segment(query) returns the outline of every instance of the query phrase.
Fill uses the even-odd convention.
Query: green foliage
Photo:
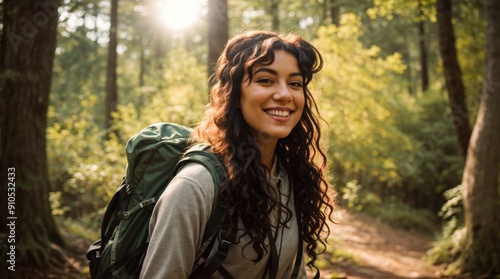
[[[439,216],[444,220],[455,220],[454,223],[458,220],[463,222],[463,207],[462,200],[463,202],[462,190],[462,186],[460,185],[455,187],[444,192],[444,196],[446,201],[442,207],[440,213],[439,211]]]
[[[69,218],[65,218],[61,216],[57,216],[55,219],[57,223],[61,226],[65,228],[64,234],[66,234],[65,238],[68,239],[81,241],[82,239],[87,240],[94,240],[100,238],[100,223],[96,221],[95,214],[87,214],[77,219]]]
[[[405,191],[401,191],[401,197],[405,200],[412,200],[413,204],[430,210],[437,213],[444,201],[442,197],[443,192],[459,184],[462,174],[463,164],[457,150],[456,140],[451,125],[452,121],[447,100],[434,89],[430,89],[425,95],[419,96],[416,102],[417,110],[416,114],[418,117],[412,122],[401,121],[398,125],[403,132],[411,137],[415,143],[415,148],[409,156],[400,158],[399,175],[403,180]]]
[[[461,1],[453,6],[454,11],[454,24],[456,39],[457,56],[461,69],[464,86],[466,90],[467,103],[471,116],[471,124],[474,123],[479,106],[481,91],[483,84],[484,73],[486,26],[484,11],[484,5],[483,1]]]
[[[56,216],[59,215],[63,215],[70,210],[71,210],[71,207],[67,206],[68,205],[64,206],[61,205],[62,195],[62,191],[57,191],[53,192],[49,192],[49,202],[51,206],[52,214],[52,215]]]
[[[443,227],[441,232],[436,241],[433,242],[432,247],[426,254],[425,259],[431,263],[436,265],[445,263],[450,264],[457,260],[458,260],[461,251],[465,244],[466,236],[466,228],[455,218],[451,218]]]
[[[383,201],[392,196],[418,207],[425,207],[436,213],[443,202],[439,197],[443,191],[457,184],[461,176],[462,165],[456,150],[447,103],[444,95],[434,89],[426,95],[412,95],[405,93],[407,84],[403,74],[405,67],[397,53],[384,57],[375,45],[365,49],[359,39],[363,35],[360,19],[352,15],[348,14],[343,16],[340,26],[321,27],[315,44],[319,46],[325,60],[325,66],[317,86],[323,91],[320,97],[327,100],[319,102],[323,116],[330,125],[330,136],[327,142],[329,149],[329,157],[333,159],[339,191],[343,193],[351,207],[363,208],[363,202],[377,202],[377,197]],[[359,189],[348,188],[352,180],[363,186],[364,193],[355,194]]]
[[[462,204],[462,186],[460,185],[444,192],[446,201],[438,215],[443,219],[444,223],[440,233],[436,239],[432,244],[432,248],[426,253],[425,259],[433,264],[448,264],[447,273],[451,273],[460,267],[460,260],[459,258],[466,241],[466,229],[464,226]]]
[[[284,33],[289,32],[297,33],[302,35],[308,39],[313,39],[314,35],[319,27],[327,21],[325,7],[323,3],[306,0],[292,1],[273,1],[278,3],[277,15],[279,22],[279,26],[278,30],[273,30],[272,24],[271,1],[262,0],[250,1],[241,1],[233,0],[228,2],[230,7],[229,11],[230,25],[230,34],[234,34],[239,33],[243,30],[255,29],[279,31]]]
[[[53,214],[76,218],[94,216],[96,223],[101,217],[102,211],[122,180],[126,164],[125,141],[146,126],[152,123],[166,121],[189,125],[198,122],[208,99],[206,69],[187,51],[180,49],[174,49],[167,55],[165,63],[169,65],[157,79],[149,78],[149,86],[139,87],[130,94],[124,95],[118,111],[115,115],[114,125],[122,139],[116,137],[106,138],[99,116],[95,114],[95,107],[99,105],[99,97],[92,92],[81,91],[77,103],[73,102],[64,106],[58,106],[60,100],[54,99],[55,106],[51,106],[49,112],[49,126],[47,131],[50,179],[53,186],[51,197]]]
[[[401,181],[398,175],[398,158],[407,157],[414,148],[412,140],[399,129],[397,125],[401,118],[409,117],[411,122],[414,100],[408,95],[404,94],[406,84],[402,74],[405,67],[398,52],[386,57],[382,56],[378,47],[364,48],[359,38],[362,34],[360,18],[348,13],[342,17],[340,26],[329,26],[320,28],[317,39],[313,43],[318,46],[325,60],[325,65],[320,75],[317,86],[322,92],[320,106],[323,116],[330,126],[330,143],[329,157],[333,159],[337,171],[342,177],[338,184],[342,185],[355,178],[369,190],[377,190],[378,183],[392,187]]]
[[[414,21],[423,20],[429,18],[435,22],[435,0],[373,0],[374,6],[366,10],[366,13],[371,17],[369,18],[375,19],[379,16],[386,17],[391,20],[397,15],[399,15],[410,20]],[[419,13],[419,9],[422,9],[422,14]]]
[[[371,192],[363,190],[361,185],[356,180],[347,182],[344,188],[341,189],[342,193],[342,201],[346,203],[346,207],[350,209],[354,209],[355,210],[360,211],[367,207],[368,208],[372,208],[376,207],[381,204],[381,199],[375,194]]]
[[[65,214],[67,216],[78,217],[95,211],[105,206],[121,180],[126,161],[122,146],[115,137],[103,142],[103,129],[93,121],[93,114],[88,111],[95,105],[95,98],[82,99],[79,113],[63,119],[58,118],[55,108],[51,107],[49,111],[49,121],[52,125],[47,129],[49,170],[49,176],[53,186],[52,203],[53,213]]]
[[[124,99],[123,103],[119,105],[115,126],[128,138],[132,136],[147,125],[158,122],[173,122],[188,125],[194,124],[200,120],[205,106],[208,101],[208,80],[206,76],[206,67],[200,64],[196,59],[183,49],[174,49],[168,54],[166,63],[168,66],[161,76],[155,79],[151,79],[148,86],[139,87]]]
[[[408,230],[414,230],[424,232],[434,232],[437,228],[437,221],[435,216],[429,210],[417,209],[410,206],[394,200],[376,207],[367,208],[366,212],[395,227],[402,228]]]

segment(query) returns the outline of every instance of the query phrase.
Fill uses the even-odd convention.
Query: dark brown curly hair
[[[330,233],[327,222],[331,217],[333,200],[329,193],[330,188],[323,172],[326,166],[326,156],[320,147],[320,118],[315,100],[307,87],[313,76],[322,68],[323,62],[321,56],[315,47],[297,35],[281,35],[273,32],[257,31],[250,31],[239,35],[230,40],[218,60],[214,77],[215,83],[210,92],[210,101],[200,124],[195,128],[192,136],[194,141],[211,143],[212,151],[222,159],[228,171],[228,180],[221,188],[221,201],[228,213],[228,220],[233,220],[237,217],[241,218],[245,231],[252,240],[250,244],[258,255],[257,262],[269,251],[265,241],[267,229],[273,225],[269,213],[278,207],[288,214],[283,226],[291,219],[291,211],[280,203],[278,194],[274,187],[270,187],[267,181],[267,169],[261,162],[261,155],[255,140],[239,109],[242,81],[246,72],[251,76],[251,66],[258,64],[271,64],[274,60],[274,51],[283,50],[295,56],[304,79],[303,88],[305,103],[303,113],[299,122],[287,137],[279,139],[275,152],[282,166],[286,166],[286,170],[291,182],[295,202],[301,215],[301,232],[310,261],[306,264],[313,268],[317,257],[319,241],[324,249],[326,239],[320,238],[323,232]]]

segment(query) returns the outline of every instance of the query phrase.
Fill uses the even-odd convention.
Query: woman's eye
[[[257,81],[258,83],[267,84],[271,84],[273,81],[271,79],[267,78],[262,78]]]
[[[296,82],[292,82],[288,84],[291,86],[294,87],[300,87],[300,88],[302,87],[302,83],[297,81]]]

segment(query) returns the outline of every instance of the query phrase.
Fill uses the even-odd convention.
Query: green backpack
[[[128,163],[125,176],[123,181],[107,206],[101,225],[101,238],[90,246],[87,253],[91,278],[137,278],[141,270],[148,243],[148,230],[150,217],[155,204],[158,199],[181,166],[188,162],[196,162],[205,166],[210,172],[214,181],[215,193],[219,192],[219,188],[226,174],[225,169],[216,156],[210,152],[208,144],[198,144],[186,150],[191,129],[180,125],[169,123],[159,123],[148,126],[136,135],[130,138],[126,146],[126,151]],[[220,232],[225,218],[225,211],[220,205],[216,194],[211,216],[206,226],[203,241],[208,240]],[[224,245],[220,245],[218,253],[223,255],[205,266],[210,266],[210,272],[201,272],[208,276],[221,265],[228,253],[228,241],[223,241]],[[206,250],[211,250],[213,242]]]

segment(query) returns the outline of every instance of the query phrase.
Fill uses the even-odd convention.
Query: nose
[[[284,102],[289,102],[293,100],[293,97],[291,93],[287,83],[285,82],[281,82],[283,83],[277,83],[275,92],[273,95],[273,99]]]

